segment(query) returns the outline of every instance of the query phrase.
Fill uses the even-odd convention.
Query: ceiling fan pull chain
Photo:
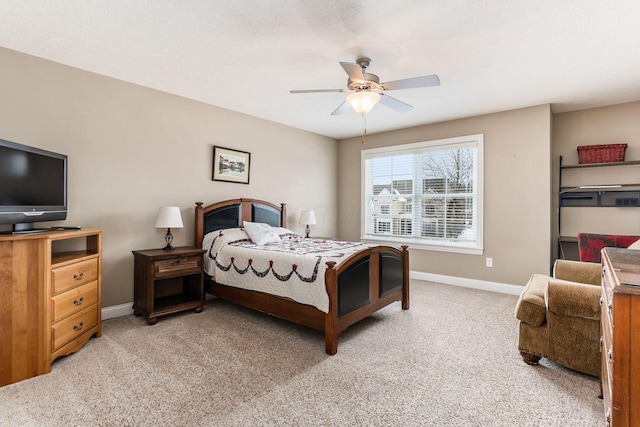
[[[363,133],[362,137],[361,144],[364,144],[365,142],[365,136],[367,135],[366,122],[366,114],[362,114],[363,126]]]

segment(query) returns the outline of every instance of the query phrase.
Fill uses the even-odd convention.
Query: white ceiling
[[[362,119],[352,110],[341,116],[329,115],[347,95],[339,93],[289,94],[290,89],[346,88],[347,76],[338,61],[353,62],[362,55],[373,59],[367,71],[379,75],[382,82],[437,73],[441,80],[440,87],[398,90],[388,94],[415,107],[404,115],[379,104],[367,116],[367,131],[373,133],[551,102],[554,113],[640,100],[640,0],[193,0],[0,0],[0,46],[90,71],[339,139],[362,133]]]

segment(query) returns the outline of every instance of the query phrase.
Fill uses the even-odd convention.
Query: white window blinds
[[[482,171],[483,135],[473,135],[441,140],[387,147],[362,151],[362,240],[392,242],[408,244],[412,247],[470,253],[482,253]]]

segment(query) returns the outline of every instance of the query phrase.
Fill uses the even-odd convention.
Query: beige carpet
[[[217,300],[209,300],[201,314],[189,312],[159,319],[158,324],[148,327],[143,319],[132,316],[105,321],[103,337],[92,340],[78,352],[55,362],[50,374],[0,388],[0,426],[217,426],[419,426],[600,426],[604,411],[597,378],[578,374],[545,361],[538,367],[525,366],[516,349],[517,325],[513,312],[517,297],[413,280],[410,311],[402,311],[398,302],[347,330],[340,338],[337,356],[325,356],[323,334]]]

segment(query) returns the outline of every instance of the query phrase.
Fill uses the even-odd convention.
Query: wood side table
[[[203,255],[206,250],[190,247],[178,247],[173,250],[154,249],[133,251],[134,257],[134,315],[138,316],[142,315],[146,318],[149,325],[155,324],[158,317],[186,310],[193,309],[198,313],[203,310],[204,293],[203,281],[204,277],[203,268]]]

